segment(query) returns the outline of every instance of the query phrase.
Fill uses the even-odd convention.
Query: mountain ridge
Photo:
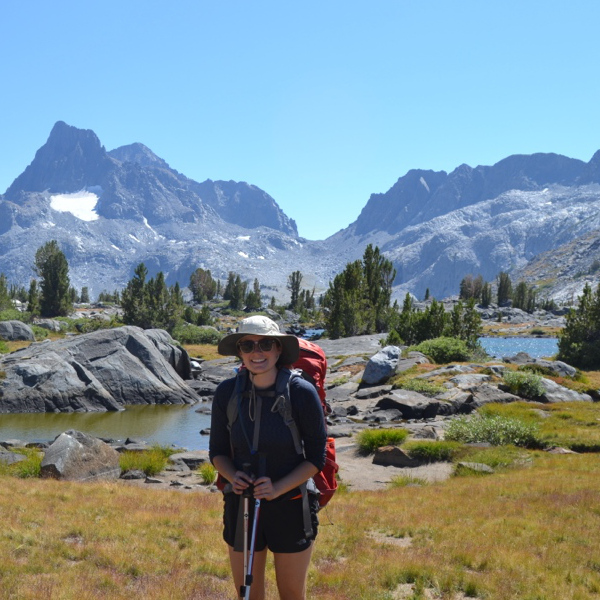
[[[36,153],[34,159],[0,198],[0,269],[12,282],[28,286],[35,249],[50,239],[58,240],[68,258],[74,286],[88,286],[92,294],[125,286],[137,263],[145,261],[151,275],[161,269],[169,282],[185,286],[196,267],[210,268],[214,275],[225,280],[229,271],[239,272],[245,279],[259,278],[265,297],[285,298],[287,279],[292,271],[301,270],[305,285],[322,292],[348,262],[361,258],[367,244],[377,244],[398,270],[393,296],[399,298],[409,291],[419,298],[428,290],[439,298],[456,293],[462,276],[473,273],[492,281],[499,271],[517,272],[537,255],[570,243],[600,227],[600,150],[587,162],[555,154],[512,155],[491,166],[459,166],[451,172],[414,169],[401,176],[386,193],[373,193],[354,222],[325,240],[309,241],[299,237],[296,224],[267,192],[247,182],[205,180],[198,183],[175,170],[143,144],[136,142],[107,152],[93,131],[78,129],[60,121],[55,124],[46,143]],[[90,201],[91,194],[98,196],[90,220],[84,220],[63,207],[70,202]]]

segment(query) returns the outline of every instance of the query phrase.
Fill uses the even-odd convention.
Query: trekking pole
[[[253,565],[255,545],[256,535],[261,503],[261,499],[255,499],[254,506],[254,511],[252,533],[250,544],[250,551],[248,563],[248,566],[245,577],[245,594],[244,599],[249,600],[250,596],[250,591],[253,579],[252,571]]]
[[[243,547],[244,581],[240,587],[240,598],[249,598],[246,591],[246,574],[248,571],[248,539],[249,511],[249,500],[251,496],[251,487],[248,487],[243,493],[243,515],[244,543]],[[244,473],[250,476],[251,472],[251,465],[248,463],[244,463],[243,468]]]
[[[261,503],[261,500],[255,498],[254,503],[254,509],[252,533],[250,543],[250,551],[248,563],[248,567],[246,571],[245,580],[245,593],[244,600],[249,600],[250,596],[250,590],[253,579],[252,573],[256,538],[258,527]],[[260,452],[259,457],[259,477],[263,475],[266,471],[266,455]]]

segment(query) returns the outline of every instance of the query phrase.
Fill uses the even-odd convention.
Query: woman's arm
[[[213,457],[212,462],[219,473],[232,484],[233,493],[242,494],[244,490],[248,488],[253,482],[252,476],[237,470],[230,457],[225,455],[218,455]]]
[[[259,477],[254,483],[254,497],[258,499],[272,500],[297,487],[319,472],[319,469],[311,462],[306,460],[301,463],[289,473],[274,483],[267,477]]]

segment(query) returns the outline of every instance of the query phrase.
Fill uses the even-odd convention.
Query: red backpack
[[[325,381],[327,370],[327,360],[323,349],[315,343],[299,338],[299,345],[300,351],[298,360],[292,365],[293,369],[301,370],[302,376],[314,385],[320,398],[323,409],[326,427],[327,427],[326,418],[333,412],[326,400]],[[338,486],[336,477],[339,467],[336,461],[335,439],[328,436],[326,446],[326,456],[324,469],[312,478],[320,492],[319,503],[321,507],[325,506],[330,500]]]
[[[327,370],[327,361],[324,351],[317,345],[309,341],[299,338],[300,353],[298,360],[287,368],[280,368],[275,386],[275,396],[278,397],[277,409],[286,424],[290,429],[297,452],[303,454],[302,443],[297,425],[293,417],[289,390],[290,382],[293,377],[300,377],[311,382],[315,387],[321,401],[326,426],[326,417],[332,413],[330,405],[326,402],[325,381]],[[335,438],[328,437],[326,443],[326,455],[324,468],[312,478],[319,493],[319,504],[322,508],[328,503],[338,486],[336,475],[339,469],[336,459]],[[244,385],[240,386],[236,385],[227,407],[228,428],[230,429],[238,414],[237,389],[243,389]],[[240,369],[238,377],[245,376],[245,369]],[[222,489],[223,481],[220,486],[218,480],[217,485]]]

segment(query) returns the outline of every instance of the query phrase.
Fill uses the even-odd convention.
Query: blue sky
[[[247,181],[267,191],[298,225],[300,236],[321,240],[354,222],[372,193],[386,192],[407,170],[415,168],[451,171],[462,163],[491,165],[508,155],[553,152],[588,161],[600,146],[600,46],[598,36],[600,5],[597,1],[513,1],[319,0],[290,1],[106,0],[100,2],[29,0],[6,0],[0,3],[0,193],[28,166],[57,120],[95,132],[107,149],[140,141],[189,178]]]

